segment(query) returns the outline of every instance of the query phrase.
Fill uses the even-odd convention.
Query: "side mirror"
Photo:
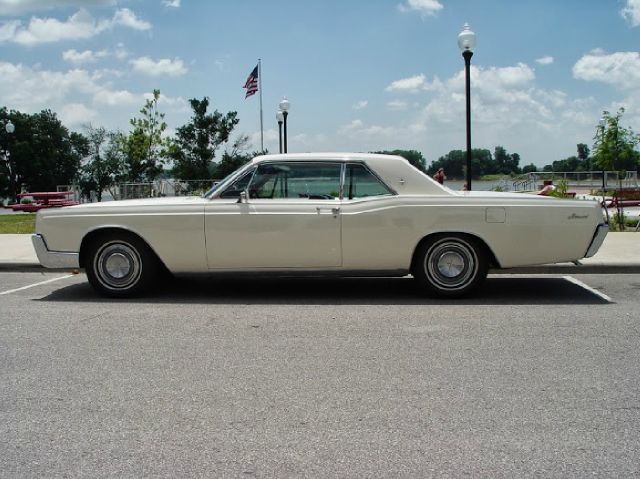
[[[248,193],[245,189],[244,191],[241,191],[238,199],[237,203],[248,203]]]

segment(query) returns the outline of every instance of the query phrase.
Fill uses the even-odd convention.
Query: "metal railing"
[[[542,187],[545,181],[550,181],[556,184],[561,181],[565,181],[569,187],[578,188],[586,188],[598,190],[602,189],[604,180],[605,189],[612,188],[618,188],[622,182],[622,188],[639,187],[637,171],[628,171],[624,172],[624,177],[620,179],[618,171],[574,171],[572,172],[531,172],[514,178],[506,177],[501,180],[498,186],[505,191],[535,191]]]
[[[178,180],[164,179],[152,182],[138,183],[120,183],[110,190],[113,198],[118,200],[155,197],[174,196],[184,196],[201,195],[211,188],[217,181],[211,179],[203,180]]]

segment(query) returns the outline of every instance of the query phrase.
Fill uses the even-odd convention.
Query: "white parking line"
[[[563,276],[564,279],[588,291],[606,301],[610,303],[616,303],[613,299],[607,295],[597,290],[578,280],[571,276]]]
[[[46,284],[76,276],[75,274],[71,274],[63,276],[54,278],[36,283],[10,290],[0,292],[0,295],[5,295],[17,292],[35,287]]]

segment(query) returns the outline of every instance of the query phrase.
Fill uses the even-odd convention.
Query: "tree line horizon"
[[[71,131],[63,125],[55,112],[46,109],[32,115],[0,107],[0,121],[14,123],[15,131],[10,134],[3,127],[0,132],[0,149],[4,152],[0,158],[0,197],[15,201],[22,187],[32,191],[54,191],[58,185],[77,185],[83,196],[88,197],[95,191],[97,201],[101,201],[102,192],[119,183],[150,182],[164,178],[183,180],[206,180],[223,178],[259,154],[267,154],[268,150],[250,151],[249,136],[240,133],[232,142],[231,134],[239,123],[237,112],[211,112],[209,96],[189,101],[193,113],[189,122],[177,128],[171,137],[165,135],[167,124],[158,107],[161,92],[154,89],[152,98],[146,100],[137,117],[131,118],[129,132],[113,131],[87,124],[83,133]],[[487,148],[472,148],[472,177],[476,179],[491,175],[511,176],[539,171],[637,170],[640,163],[639,138],[631,129],[620,126],[624,108],[613,114],[606,111],[591,149],[586,143],[577,143],[576,155],[555,161],[539,169],[534,163],[520,166],[521,159],[518,153],[509,153],[503,146],[495,146],[493,153]],[[443,167],[449,179],[465,178],[466,150],[453,150],[428,164],[421,151],[397,149],[373,152],[401,156],[430,176]]]

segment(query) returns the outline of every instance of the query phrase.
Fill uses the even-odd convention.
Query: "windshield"
[[[249,162],[227,176],[223,179],[215,183],[211,189],[204,194],[204,198],[209,198],[211,197],[222,188],[225,186],[244,171],[251,166],[251,162]]]

